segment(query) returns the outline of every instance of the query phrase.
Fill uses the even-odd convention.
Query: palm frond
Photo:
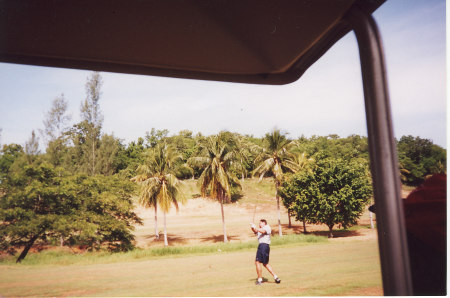
[[[141,187],[140,189],[139,202],[143,206],[147,207],[159,205],[164,212],[168,212],[172,204],[174,204],[178,211],[178,201],[184,201],[181,193],[179,189],[180,182],[172,173],[175,164],[182,156],[174,150],[175,149],[165,143],[161,143],[150,149],[144,152],[145,164],[139,165],[138,170],[139,175],[131,179],[139,183]]]
[[[211,172],[210,168],[212,168],[208,165],[204,170],[199,178],[197,182],[197,184],[200,188],[201,194],[202,196],[206,196],[207,190],[209,185],[211,181]]]
[[[144,174],[141,174],[137,175],[131,178],[130,180],[134,182],[142,182],[148,179],[149,177],[148,175]]]
[[[277,162],[275,162],[273,167],[272,168],[272,172],[274,176],[277,181],[281,182],[283,178],[283,172],[281,164]]]
[[[260,182],[267,172],[271,171],[275,164],[275,159],[272,157],[270,157],[262,162],[253,172],[253,175],[258,175],[260,176],[259,180]]]
[[[231,180],[235,187],[236,186],[240,188],[238,189],[242,189],[242,186],[238,178],[234,175],[230,175],[230,182]]]
[[[298,168],[296,171],[296,172],[301,171],[306,171],[311,172],[312,170],[312,168],[311,168],[315,161],[314,158],[308,157],[306,153],[304,152],[300,153],[294,154],[292,162],[295,163]]]
[[[272,155],[268,154],[266,150],[263,150],[261,153],[256,156],[255,161],[254,159],[255,164],[259,164],[268,159],[272,157]]]
[[[207,164],[204,169],[198,181],[198,186],[200,187],[201,193],[204,197],[209,192],[210,196],[216,199],[220,199],[224,196],[231,197],[231,183],[233,175],[231,171],[232,164],[240,162],[237,158],[238,154],[236,137],[232,134],[227,132],[223,132],[218,135],[209,137],[201,144],[203,157],[192,158],[191,163],[203,163]]]
[[[137,173],[142,175],[145,176],[149,177],[153,175],[153,171],[148,164],[141,164],[143,165],[139,165],[136,170]]]
[[[160,190],[161,185],[160,180],[158,177],[153,177],[144,181],[140,184],[141,188],[139,199],[139,203],[143,206],[146,207],[150,207],[155,206],[156,203],[157,205],[157,195]]]
[[[235,151],[229,151],[223,156],[223,160],[225,163],[229,163],[233,161],[237,160],[237,155],[239,154]]]
[[[218,168],[217,179],[221,187],[224,191],[227,196],[230,197],[231,197],[231,190],[230,179],[223,167]]]
[[[268,148],[270,152],[276,152],[280,150],[284,147],[291,142],[286,137],[286,135],[281,133],[280,130],[275,129],[272,133],[268,133],[266,134],[264,139],[267,144],[267,148]]]
[[[293,160],[285,159],[286,160],[282,160],[282,162],[280,164],[281,166],[289,171],[294,173],[300,170],[301,169],[299,165],[294,161]]]
[[[177,208],[178,211],[178,202],[185,204],[187,201],[186,197],[185,197],[183,192],[181,192],[180,188],[183,183],[183,182],[178,179],[175,175],[171,174],[167,174],[165,177],[168,182],[168,188],[170,188],[170,192],[173,194],[172,198],[173,202]]]
[[[171,195],[169,192],[166,181],[163,181],[161,185],[161,188],[157,196],[158,204],[163,212],[168,212],[170,209],[172,201],[171,196]]]

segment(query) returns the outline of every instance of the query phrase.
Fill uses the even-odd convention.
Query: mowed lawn
[[[282,280],[281,284],[275,284],[267,271],[263,272],[268,281],[261,286],[255,286],[254,250],[248,250],[226,253],[218,252],[214,254],[166,257],[118,263],[87,265],[69,265],[65,266],[43,265],[26,266],[22,265],[0,265],[0,295],[5,296],[318,296],[322,295],[331,296],[343,295],[347,296],[382,295],[382,287],[377,244],[376,240],[331,242],[306,245],[294,244],[272,247],[270,262]]]

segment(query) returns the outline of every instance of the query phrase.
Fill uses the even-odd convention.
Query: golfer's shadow
[[[262,280],[263,283],[276,283],[273,281],[269,281],[267,278],[263,277]],[[248,280],[251,281],[255,282],[257,279],[253,278]]]

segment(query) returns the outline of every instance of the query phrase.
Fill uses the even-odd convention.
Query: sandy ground
[[[166,216],[167,230],[169,245],[193,245],[219,242],[223,241],[223,230],[220,206],[218,202],[205,198],[188,199],[187,204],[180,206],[178,214],[174,207]],[[261,218],[265,218],[272,228],[273,234],[278,234],[277,213],[276,199],[271,203],[258,204],[255,211],[255,204],[238,202],[224,205],[225,220],[228,240],[232,242],[249,241],[255,237],[249,227],[255,212],[255,223]],[[143,226],[137,226],[135,232],[138,247],[163,246],[163,213],[158,209],[158,228],[161,237],[156,240],[154,229],[154,209],[145,208],[137,206],[135,211],[143,220]],[[333,241],[376,239],[376,229],[363,228],[358,230],[344,231],[335,231]],[[288,229],[288,217],[286,209],[282,206],[281,213],[282,234],[303,233],[303,224],[292,219],[292,227]],[[326,236],[329,229],[324,225],[306,225],[307,231],[316,234]],[[366,210],[359,222],[360,225],[370,226],[370,212]]]

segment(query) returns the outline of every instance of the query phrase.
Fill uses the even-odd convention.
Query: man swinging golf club
[[[253,223],[251,223],[251,228],[253,232],[257,235],[259,243],[256,256],[255,262],[258,278],[255,284],[260,286],[262,283],[262,268],[261,263],[265,267],[274,278],[276,283],[280,283],[281,281],[274,272],[271,266],[269,265],[270,243],[271,228],[270,227],[265,219],[261,219],[259,223],[259,228]]]

